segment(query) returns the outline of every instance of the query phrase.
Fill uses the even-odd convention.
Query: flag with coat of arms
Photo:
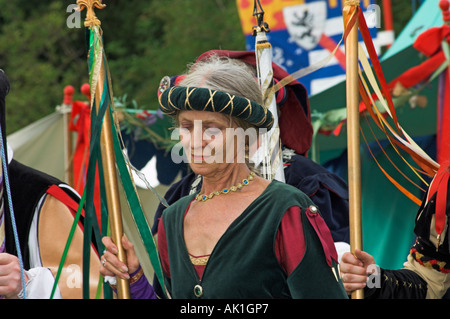
[[[344,27],[342,12],[344,0],[262,0],[261,5],[265,13],[264,20],[268,23],[270,30],[267,37],[273,48],[273,61],[291,74],[301,69],[322,61],[333,51],[342,39]],[[340,82],[345,80],[345,62],[344,41],[342,41],[334,56],[327,65],[312,73],[306,75],[299,80],[306,88],[310,96],[318,93]],[[381,17],[380,7],[374,4],[375,0],[361,0],[360,6],[365,14],[367,23],[372,26],[370,30],[378,54],[382,46],[387,45],[393,42],[393,36],[384,32],[379,32]],[[257,22],[253,16],[254,0],[236,0],[242,27],[246,40],[246,49],[253,51],[255,47],[255,40],[251,30]]]

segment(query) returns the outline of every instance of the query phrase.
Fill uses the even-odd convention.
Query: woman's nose
[[[205,139],[203,137],[203,130],[201,125],[195,125],[193,130],[191,134],[191,148],[195,149],[204,147],[207,143]]]

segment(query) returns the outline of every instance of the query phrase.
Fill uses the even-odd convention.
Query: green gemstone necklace
[[[254,178],[256,174],[252,171],[247,178],[242,180],[242,182],[237,184],[236,186],[232,186],[228,188],[224,188],[223,190],[213,192],[208,195],[204,194],[205,195],[197,194],[195,198],[195,199],[200,202],[204,202],[211,198],[215,196],[218,196],[222,194],[227,194],[231,192],[235,192],[243,187],[248,185]]]

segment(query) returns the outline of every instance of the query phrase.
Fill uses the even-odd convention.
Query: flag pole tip
[[[86,18],[84,23],[85,27],[91,27],[100,26],[101,24],[100,20],[96,17],[95,13],[94,8],[100,9],[104,9],[107,5],[102,3],[102,0],[77,0],[77,4],[81,12],[85,7],[87,11],[87,13]]]
[[[450,23],[450,14],[449,7],[450,5],[448,0],[443,0],[439,1],[439,6],[442,11],[443,20],[445,24],[449,25]]]

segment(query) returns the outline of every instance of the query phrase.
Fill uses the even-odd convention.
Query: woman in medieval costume
[[[417,237],[411,248],[403,269],[394,270],[384,269],[377,266],[373,257],[366,252],[357,250],[354,255],[347,253],[343,255],[340,266],[346,291],[350,293],[357,289],[364,289],[364,296],[368,299],[426,299],[440,299],[444,297],[450,287],[450,264],[449,227],[448,227],[450,211],[450,165],[441,165],[430,185],[416,216],[414,232]]]
[[[322,216],[331,232],[339,257],[350,250],[349,243],[348,194],[348,188],[346,183],[343,179],[307,157],[312,140],[313,130],[311,123],[308,96],[305,87],[299,82],[294,80],[276,92],[276,101],[278,112],[278,121],[282,151],[283,170],[286,183],[299,189],[311,198],[318,207]],[[202,182],[201,176],[192,172],[171,186],[165,194],[165,200],[169,205],[182,197],[196,192],[200,189]],[[256,59],[255,52],[251,51],[210,50],[199,56],[197,61],[208,59],[212,54],[239,60],[245,63],[256,78]],[[277,64],[272,63],[274,80],[278,82],[290,75]],[[155,236],[158,232],[159,220],[166,206],[160,203],[155,214],[152,232]],[[185,75],[172,76],[169,81],[163,79],[161,86],[171,86],[178,85]]]
[[[168,294],[173,298],[347,298],[337,271],[337,255],[330,232],[322,218],[318,209],[306,195],[294,187],[274,180],[270,182],[255,174],[245,157],[258,141],[258,136],[273,126],[273,116],[262,104],[262,96],[257,82],[242,62],[222,57],[212,56],[206,60],[195,63],[179,85],[167,89],[160,95],[160,107],[163,112],[174,117],[181,136],[181,145],[193,171],[204,178],[199,192],[182,198],[165,210],[158,231],[158,247]],[[101,273],[105,276],[118,276],[128,278],[123,269],[130,273],[139,272],[139,263],[133,253],[132,245],[125,239],[124,246],[128,253],[127,257],[128,265],[122,264],[113,253],[116,248],[109,238],[103,238],[107,249],[102,258]],[[144,296],[143,290],[153,291],[148,282],[140,279],[131,284],[132,296]],[[238,132],[256,132],[255,139],[244,137],[245,145],[240,146]]]
[[[322,217],[330,230],[338,255],[339,260],[345,252],[349,252],[348,186],[343,179],[307,157],[312,140],[312,129],[308,96],[305,88],[300,82],[293,80],[276,92],[275,99],[278,111],[278,121],[282,151],[283,171],[286,184],[292,185],[306,194],[318,207]],[[166,202],[170,205],[182,197],[199,191],[202,184],[202,177],[194,172],[191,172],[169,188],[164,195]],[[212,54],[239,60],[245,63],[254,77],[257,77],[255,52],[248,51],[210,50],[199,56],[197,61],[208,59]],[[159,222],[167,204],[160,203],[155,214],[152,229],[152,233],[156,236],[158,232]],[[170,78],[166,77],[161,81],[161,89],[178,85],[186,75],[178,75]],[[276,63],[272,63],[274,81],[279,82],[290,75]],[[154,287],[160,294],[159,280],[154,280]]]
[[[22,298],[37,299],[49,299],[55,286],[53,298],[83,299],[82,283],[83,253],[83,234],[81,226],[77,227],[73,239],[73,244],[67,255],[66,262],[62,270],[58,285],[54,285],[57,271],[74,219],[80,198],[77,192],[67,184],[54,177],[27,166],[13,159],[12,149],[7,147],[5,120],[5,99],[10,87],[9,81],[5,73],[0,69],[0,118],[2,137],[2,144],[7,160],[8,180],[4,174],[0,178],[1,193],[0,198],[0,279],[0,296],[10,299]],[[98,271],[101,262],[93,247],[90,252],[91,257],[90,272],[91,296],[96,293],[99,278]],[[11,194],[9,198],[6,186],[10,187]],[[23,290],[23,281],[25,281],[25,290]]]

